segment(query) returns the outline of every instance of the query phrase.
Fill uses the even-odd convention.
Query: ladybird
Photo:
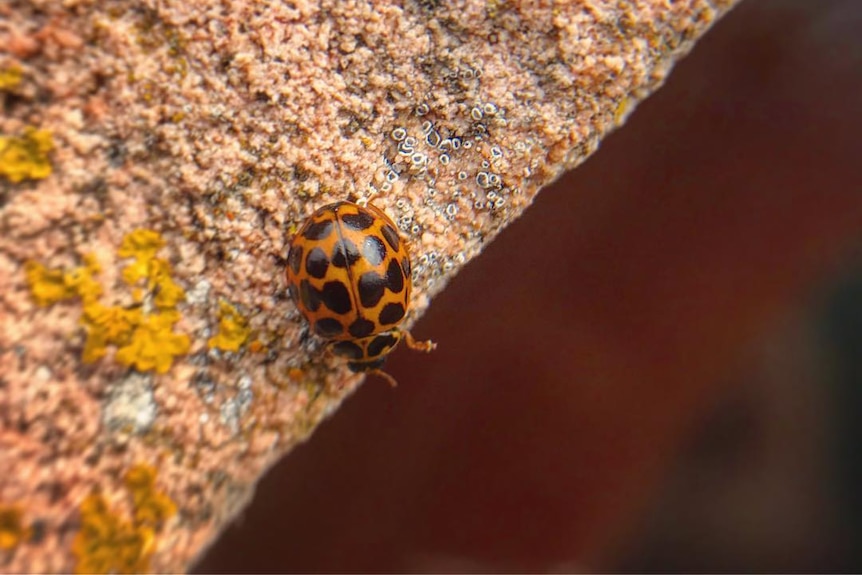
[[[343,201],[321,207],[308,218],[291,241],[287,259],[286,277],[290,295],[316,335],[330,342],[329,348],[333,354],[345,359],[350,371],[372,373],[381,376],[394,386],[396,381],[380,369],[389,353],[403,340],[409,348],[429,352],[436,347],[432,341],[418,342],[406,331],[398,328],[408,309],[412,287],[411,266],[406,244],[400,237],[392,221],[377,207]]]

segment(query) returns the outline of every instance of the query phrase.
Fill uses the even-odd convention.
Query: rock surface
[[[660,85],[672,65],[733,1],[584,1],[563,5],[498,2],[292,2],[261,8],[253,3],[158,2],[22,2],[0,6],[0,352],[0,467],[15,470],[0,479],[0,553],[5,571],[177,571],[185,568],[247,500],[259,475],[312,431],[360,382],[304,333],[301,319],[284,292],[284,247],[300,222],[318,206],[344,197],[369,200],[390,214],[412,247],[414,295],[408,324],[415,320],[451,276],[527,207],[541,187],[586,158],[639,101]]]

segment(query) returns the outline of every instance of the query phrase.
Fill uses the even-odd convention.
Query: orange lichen
[[[169,370],[175,356],[187,353],[192,343],[187,335],[173,333],[173,326],[181,319],[176,307],[185,297],[185,291],[172,279],[170,266],[167,261],[156,257],[157,251],[164,246],[164,241],[158,233],[150,230],[137,230],[125,235],[117,255],[134,259],[133,263],[124,268],[122,274],[125,281],[131,285],[146,279],[146,291],[134,290],[136,305],[125,307],[104,305],[99,300],[103,290],[95,278],[101,270],[93,255],[84,256],[85,265],[69,271],[49,269],[37,262],[27,262],[25,271],[33,298],[40,305],[46,306],[66,299],[81,298],[83,311],[80,323],[84,326],[87,336],[82,356],[85,363],[97,361],[106,355],[108,346],[117,346],[116,360],[120,363],[144,371],[152,370],[162,374]],[[154,311],[148,312],[144,309],[142,293],[151,294]]]
[[[248,321],[230,304],[224,301],[220,301],[219,318],[219,330],[217,334],[209,339],[207,345],[211,348],[216,348],[224,351],[237,352],[247,340],[251,331],[248,325]]]
[[[304,379],[305,375],[304,371],[298,368],[292,368],[288,370],[288,377],[292,380],[296,382],[302,381]]]
[[[155,468],[147,465],[137,465],[128,470],[123,480],[132,497],[133,516],[131,520],[125,518],[119,513],[109,508],[104,498],[97,491],[86,497],[80,506],[81,526],[72,543],[72,550],[77,559],[76,573],[134,573],[148,570],[150,558],[156,547],[156,536],[162,529],[166,521],[176,513],[176,505],[167,495],[157,489]]]
[[[54,148],[52,137],[50,131],[27,127],[21,136],[8,136],[0,135],[0,176],[4,176],[13,183],[18,183],[26,179],[44,179],[52,173],[52,167],[47,154]]]
[[[14,506],[4,506],[0,505],[0,551],[9,551],[29,539],[32,530],[24,524],[23,517],[23,512],[20,507]]]

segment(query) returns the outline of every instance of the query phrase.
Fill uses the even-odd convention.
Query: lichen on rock
[[[76,559],[75,572],[83,574],[108,573],[137,573],[149,571],[150,557],[158,548],[157,538],[164,525],[176,512],[176,504],[156,487],[156,472],[150,465],[138,464],[129,469],[123,477],[124,485],[131,499],[132,515],[128,517],[112,507],[99,491],[95,490],[83,499],[79,509],[80,527],[72,543],[72,550]]]
[[[48,155],[54,148],[53,139],[49,131],[29,126],[19,135],[5,135],[0,132],[0,174],[13,183],[19,183],[27,179],[37,180],[47,178],[52,172],[52,166]]]
[[[176,284],[170,275],[170,265],[165,261],[154,256],[165,245],[159,234],[150,230],[135,230],[126,235],[116,255],[133,259],[133,263],[124,267],[121,274],[124,281],[131,287],[143,282],[146,286],[145,292],[135,291],[133,297],[136,302],[129,306],[105,306],[99,299],[103,292],[102,286],[95,278],[102,269],[92,253],[84,256],[85,264],[68,271],[47,268],[39,262],[30,261],[25,264],[26,277],[33,299],[40,305],[45,306],[76,297],[83,306],[80,323],[85,327],[87,337],[82,354],[83,363],[92,363],[105,356],[109,345],[118,347],[114,358],[121,364],[142,371],[168,372],[175,357],[187,353],[190,347],[189,335],[174,333],[173,327],[182,318],[175,306],[184,299],[184,290]],[[153,301],[149,304],[145,300],[146,296]]]

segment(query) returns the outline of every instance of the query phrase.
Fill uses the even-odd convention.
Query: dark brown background
[[[610,137],[588,163],[539,195],[537,202],[439,295],[414,333],[440,342],[433,356],[398,351],[387,366],[401,384],[394,392],[382,380],[370,380],[313,438],[278,465],[261,484],[253,505],[198,566],[199,571],[316,571],[818,570],[862,568],[853,550],[859,539],[852,493],[843,487],[854,476],[852,422],[859,411],[837,401],[853,365],[855,328],[843,318],[862,314],[850,276],[862,266],[862,4],[856,0],[748,0],[722,21],[675,71],[663,89],[639,108],[624,129]]]

